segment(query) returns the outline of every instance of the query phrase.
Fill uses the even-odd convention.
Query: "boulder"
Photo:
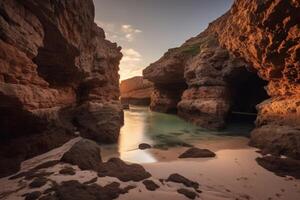
[[[300,179],[300,161],[298,160],[293,159],[289,158],[283,158],[275,156],[266,156],[262,157],[258,157],[256,160],[259,165],[272,172],[279,176],[291,176],[297,178],[295,179]]]
[[[252,131],[251,136],[250,145],[261,148],[264,153],[266,154],[271,153],[275,155],[287,155],[294,158],[299,159],[300,159],[300,139],[299,134],[300,136],[300,130],[297,129],[289,126],[284,126],[274,125],[268,124],[270,125],[265,125],[257,128]]]
[[[102,177],[106,176],[115,177],[124,182],[131,181],[140,181],[148,178],[152,175],[144,169],[142,165],[136,164],[126,164],[125,162],[118,158],[110,158],[106,163],[102,163],[98,171],[98,176]]]
[[[97,171],[102,161],[101,156],[100,148],[98,144],[90,140],[86,139],[82,139],[73,145],[70,150],[69,150],[62,156],[61,161],[74,165],[77,165],[80,169],[85,170],[92,170]]]
[[[117,142],[120,130],[120,125],[123,124],[123,114],[121,106],[118,102],[99,103],[95,102],[86,102],[77,108],[75,116],[73,121],[78,128],[82,137],[90,139],[95,141],[99,143],[112,143]]]

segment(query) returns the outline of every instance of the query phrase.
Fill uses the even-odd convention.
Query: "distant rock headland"
[[[123,105],[127,105],[131,104],[136,105],[149,105],[150,103],[150,99],[153,89],[153,84],[149,81],[145,79],[144,80],[142,76],[138,76],[131,78],[121,81],[120,88],[121,98],[121,102]]]

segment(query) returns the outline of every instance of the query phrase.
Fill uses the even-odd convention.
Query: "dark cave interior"
[[[268,82],[260,78],[256,73],[248,71],[245,67],[236,71],[230,78],[228,82],[231,94],[231,107],[229,117],[229,121],[247,121],[252,123],[256,120],[257,112],[256,106],[260,103],[269,98],[269,97],[264,87],[266,86]]]

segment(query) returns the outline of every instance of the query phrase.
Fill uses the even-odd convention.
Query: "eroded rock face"
[[[171,108],[174,110],[178,109],[178,114],[182,117],[196,124],[206,128],[215,129],[220,129],[225,127],[227,117],[232,106],[233,92],[230,88],[228,77],[233,75],[239,70],[248,67],[246,63],[242,59],[238,58],[225,49],[221,47],[214,33],[204,32],[198,36],[189,40],[178,48],[169,50],[161,59],[144,70],[144,76],[155,82],[155,89],[151,103],[151,109],[164,112]],[[156,74],[159,68],[163,74],[166,70],[165,77],[173,73],[168,73],[173,66],[168,66],[161,65],[167,63],[174,63],[176,59],[176,64],[173,70],[179,70],[180,64],[180,73],[176,74],[173,79],[157,79]],[[176,84],[170,81],[179,80]],[[167,80],[164,84],[160,82]],[[152,68],[158,68],[153,71]]]
[[[299,25],[300,17],[300,4],[296,0],[281,1],[283,0],[249,1],[236,0],[229,11],[209,25],[207,29],[196,37],[190,39],[178,48],[171,49],[159,60],[144,70],[144,77],[155,83],[156,96],[151,100],[151,104],[156,105],[160,102],[172,102],[173,106],[177,104],[178,114],[184,118],[206,128],[215,129],[224,128],[231,113],[244,113],[255,114],[257,109],[256,129],[252,133],[251,144],[270,152],[281,153],[299,158],[300,118],[300,45],[300,29]],[[185,84],[189,87],[184,91],[182,96],[171,97],[172,101],[160,94],[165,91],[156,86],[158,85],[170,86],[174,83]],[[278,133],[287,130],[292,134]]]
[[[142,76],[137,76],[132,78],[121,81],[120,88],[121,98],[121,102],[123,105],[127,105],[131,104],[136,105],[148,105],[150,104],[150,100],[151,94],[153,90],[153,84],[149,81],[145,79],[144,80]]]
[[[151,110],[160,112],[171,113],[176,113],[177,109],[177,104],[180,100],[180,98],[184,90],[185,86],[184,82],[182,87],[182,85],[181,84],[161,85],[156,84],[151,96],[151,102],[150,106]]]
[[[161,59],[156,62],[151,64],[150,66],[143,70],[143,77],[149,80],[154,83],[154,92],[152,93],[151,100],[150,108],[155,111],[171,113],[169,112],[176,112],[177,108],[177,104],[180,100],[182,93],[186,87],[184,79],[184,71],[183,64],[189,56],[189,48],[184,54],[178,47],[174,49],[170,49]]]
[[[118,107],[119,85],[118,65],[122,55],[117,45],[106,40],[103,30],[94,23],[94,6],[92,0],[85,1],[75,0],[52,1],[42,0],[26,0],[22,1],[12,0],[2,0],[0,4],[0,92],[0,112],[1,152],[1,160],[12,158],[20,161],[60,145],[73,137],[74,130],[78,129],[83,134],[98,135],[104,132],[108,141],[116,141],[122,121],[121,106]],[[96,122],[103,125],[93,129],[84,121],[88,120],[82,116],[74,119],[74,114],[79,112],[85,104],[99,104],[106,105],[95,109],[86,110],[86,116]],[[6,151],[7,146],[19,144],[17,152]],[[103,123],[105,119],[115,119],[114,124]],[[106,113],[106,107],[115,107]],[[76,127],[79,123],[81,127]]]
[[[291,0],[285,1],[276,0],[258,1],[250,2],[236,1],[230,11],[218,22],[211,26],[218,34],[220,43],[232,52],[242,57],[251,64],[258,72],[259,76],[268,81],[266,89],[270,97],[270,99],[261,103],[257,106],[258,112],[258,116],[256,122],[257,127],[254,131],[251,138],[253,144],[266,150],[270,150],[274,149],[275,145],[270,149],[270,145],[275,137],[280,139],[276,143],[277,149],[284,149],[283,153],[293,156],[296,150],[299,159],[300,115],[300,35],[300,29],[299,25],[300,15],[300,5],[298,1]],[[278,130],[284,131],[287,130],[293,130],[293,136],[285,135]],[[266,129],[274,134],[274,138],[270,136],[270,134],[265,132]],[[286,138],[294,138],[293,141]],[[293,147],[289,146],[294,143]]]

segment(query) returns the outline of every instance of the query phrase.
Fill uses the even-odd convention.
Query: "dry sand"
[[[145,159],[145,163],[141,164],[153,175],[150,179],[161,187],[155,191],[148,191],[141,182],[122,182],[115,178],[109,177],[98,178],[97,184],[105,185],[114,181],[120,182],[122,187],[135,184],[136,188],[131,190],[126,194],[122,195],[117,199],[128,200],[142,199],[145,200],[150,199],[167,200],[188,199],[184,196],[176,192],[178,188],[187,188],[180,183],[163,182],[162,184],[158,179],[166,179],[171,173],[178,173],[200,184],[199,189],[202,191],[196,199],[210,200],[224,200],[231,199],[248,200],[246,199],[263,200],[277,199],[286,200],[300,200],[300,181],[289,177],[279,177],[259,166],[255,160],[259,155],[255,148],[247,147],[247,138],[229,138],[224,140],[198,141],[193,145],[202,148],[208,148],[216,153],[216,158],[182,159],[176,158],[187,149],[182,147],[178,148],[171,148],[167,150],[151,149],[142,151],[138,150],[120,153],[121,158],[127,160],[131,158],[130,154],[141,155],[147,155],[152,158],[152,162],[148,162],[149,160]],[[0,179],[0,199],[10,199],[14,200],[23,199],[22,194],[37,190],[42,191],[50,187],[49,183],[41,188],[35,189],[28,189],[26,181],[18,179],[9,181],[7,177]],[[63,181],[76,179],[80,182],[84,182],[96,177],[96,173],[91,171],[81,171],[75,166],[71,166],[76,169],[76,174],[72,176],[59,175],[58,171],[69,164],[59,164],[54,167],[45,170],[47,171],[56,172],[48,178],[59,183]],[[63,153],[80,138],[76,138],[59,148],[24,162],[22,166],[23,171],[29,169],[43,162],[60,158]],[[106,154],[105,159],[108,159],[109,150],[105,149]],[[114,155],[119,155],[115,152]]]

